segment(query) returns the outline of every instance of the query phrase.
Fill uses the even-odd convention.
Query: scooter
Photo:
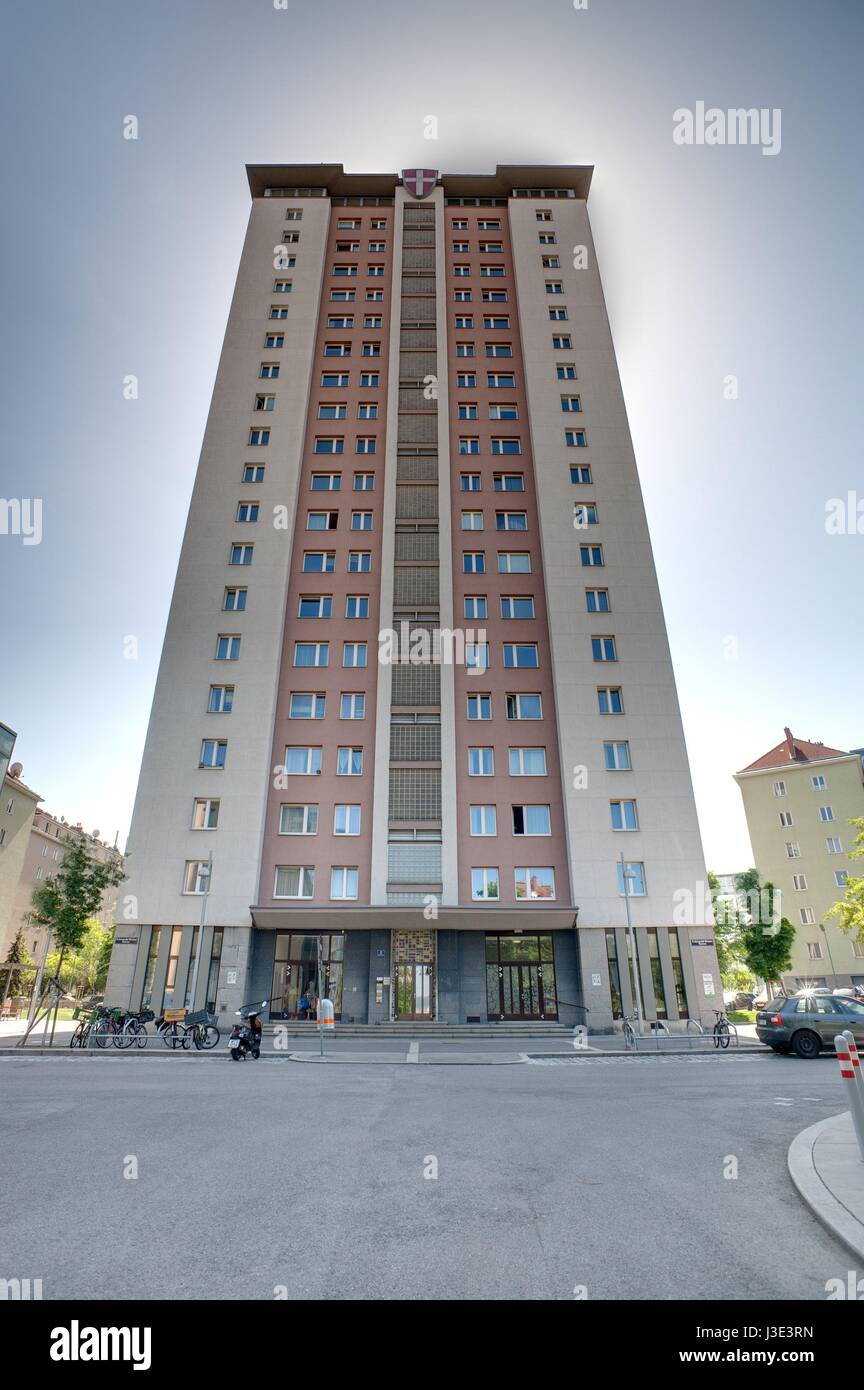
[[[235,1014],[241,1021],[233,1026],[228,1040],[229,1054],[234,1061],[245,1060],[248,1056],[256,1060],[260,1055],[261,1035],[260,1026],[254,1027],[260,1014],[267,1008],[269,1000],[243,1005]]]

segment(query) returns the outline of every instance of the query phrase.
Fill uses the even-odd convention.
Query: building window
[[[343,804],[334,806],[334,835],[341,836],[358,836],[361,831],[361,805],[351,805]]]
[[[492,698],[490,694],[471,694],[466,697],[467,701],[467,718],[471,721],[483,721],[490,720],[492,716]]]
[[[485,867],[471,869],[472,894],[472,901],[486,901],[499,900],[499,872],[497,868]]]
[[[604,567],[604,558],[602,545],[580,545],[580,559],[582,567]]]
[[[259,378],[268,379],[275,379],[279,377],[280,369],[279,363],[273,362],[261,362],[259,370]]]
[[[237,523],[253,523],[258,521],[259,516],[260,504],[256,501],[252,502],[239,502],[237,506],[236,519]]]
[[[844,888],[847,886],[848,880],[848,874],[846,870],[834,871],[835,884],[837,887]],[[860,943],[853,943],[853,945],[860,944],[864,947],[864,942]]]
[[[273,411],[275,408],[275,396],[271,395],[256,395],[254,403],[254,411]]]
[[[316,473],[312,474],[310,482],[310,490],[314,492],[331,491],[341,491],[341,473]]]
[[[476,805],[469,808],[470,826],[470,835],[475,836],[495,836],[497,832],[497,824],[496,807],[492,805]]]
[[[592,655],[594,662],[617,662],[616,642],[614,636],[599,636],[591,639]]]
[[[504,668],[535,668],[539,667],[538,645],[534,643],[504,643]]]
[[[333,609],[333,600],[329,594],[316,595],[312,598],[300,598],[299,610],[297,610],[297,617],[330,617]]]
[[[484,777],[490,777],[494,775],[494,751],[492,747],[468,747],[468,770],[469,776]]]
[[[279,833],[283,835],[313,835],[317,833],[318,825],[318,806],[314,804],[283,804],[280,808],[280,814]]]
[[[500,609],[502,620],[532,619],[535,617],[535,608],[533,596],[501,596],[500,601]]]
[[[322,767],[322,751],[321,747],[299,746],[290,746],[285,749],[284,771],[289,775],[316,775],[321,773]]]
[[[348,573],[367,573],[371,572],[371,552],[354,551],[350,551],[348,557]]]
[[[466,474],[464,473],[460,475],[460,491],[467,492],[481,492],[481,474]]]
[[[220,634],[217,639],[217,645],[214,659],[221,660],[239,660],[241,641],[240,635]]]
[[[567,447],[587,447],[587,438],[585,430],[565,430],[565,443]]]
[[[517,836],[551,836],[551,813],[549,805],[514,805],[512,809],[512,824],[513,834]]]
[[[229,685],[211,685],[209,691],[208,712],[217,713],[227,713],[233,710],[234,687]]]
[[[335,568],[335,552],[312,551],[303,553],[302,573],[333,573]]]
[[[312,899],[314,891],[314,867],[308,866],[278,866],[275,873],[274,898],[297,899]]]
[[[350,867],[336,866],[331,869],[331,885],[330,896],[332,900],[357,899],[359,891],[359,871],[357,867]]]
[[[621,991],[620,973],[617,952],[617,945],[614,931],[607,931],[605,935],[613,1020],[621,1019],[624,1012]]]
[[[227,754],[227,741],[204,739],[201,744],[199,763],[200,768],[224,768]]]
[[[824,790],[826,787],[826,780],[823,774],[811,775],[811,788],[814,790]]]
[[[265,468],[263,464],[245,464],[242,475],[242,483],[258,483],[263,482],[265,474]]]
[[[838,854],[843,852],[842,847],[842,843],[838,837],[826,837],[826,847],[829,854]]]
[[[781,780],[773,782],[773,794],[775,797],[786,796],[786,782]]]
[[[366,697],[364,693],[341,693],[340,698],[340,719],[365,719],[365,701]]]
[[[307,513],[306,529],[310,531],[323,531],[337,528],[339,515],[338,511],[311,511]]]
[[[525,492],[524,475],[520,473],[494,473],[493,478],[493,487],[495,492],[506,492],[521,493]]]
[[[544,747],[511,747],[509,751],[509,771],[511,776],[545,776],[547,772],[546,751]]]
[[[800,845],[796,842],[786,842],[785,849],[787,857],[791,859],[800,858]]]
[[[780,826],[785,828],[790,827],[794,824],[792,813],[787,811],[780,812],[778,817]]]
[[[485,573],[485,552],[463,552],[463,573],[474,574],[480,574]]]
[[[284,347],[284,335],[269,333],[265,335],[265,347],[269,349]]]
[[[552,867],[535,868],[526,868],[515,869],[515,895],[517,900],[555,900],[555,887],[554,871]]]
[[[616,864],[618,889],[619,896],[646,896],[646,885],[644,864],[640,862],[631,862],[623,864]]]
[[[610,606],[609,593],[607,589],[589,588],[585,590],[586,602],[586,607],[588,612],[610,612]]]
[[[367,643],[349,643],[345,642],[343,646],[343,668],[365,668],[367,664]]]
[[[575,503],[573,509],[573,523],[574,529],[583,529],[589,526],[598,524],[598,514],[596,504],[592,503]]]
[[[488,615],[488,605],[486,596],[478,595],[464,596],[464,617],[467,619],[485,619]]]
[[[498,573],[531,573],[531,557],[529,552],[498,552]]]
[[[185,863],[183,893],[187,895],[203,895],[208,889],[208,881],[210,877],[210,868],[208,860],[192,860]],[[166,991],[173,988],[173,978],[171,968],[171,963],[169,959],[169,970],[166,979]],[[176,976],[176,956],[174,962],[174,973]],[[175,935],[179,935],[180,929],[175,928]],[[178,939],[178,956],[180,943]]]
[[[598,713],[603,714],[612,714],[616,715],[624,713],[622,692],[620,687],[600,687],[597,692],[598,698]]]
[[[630,770],[632,766],[631,762],[629,741],[612,741],[603,743],[605,770]]]
[[[819,809],[819,814],[821,822],[832,822],[834,819],[834,814],[832,806],[821,806]]]
[[[482,511],[463,511],[461,514],[461,529],[464,531],[479,531],[484,529],[483,524],[483,515]]]
[[[326,699],[323,693],[294,692],[289,697],[289,719],[323,719],[325,714]]]
[[[639,826],[636,800],[629,799],[610,801],[611,824],[613,831],[637,831]]]
[[[313,643],[295,642],[293,663],[295,667],[327,667],[329,663],[329,643],[325,642]]]
[[[270,437],[270,429],[253,429],[249,430],[248,446],[256,446],[265,447],[269,445]]]
[[[350,530],[355,531],[370,531],[373,526],[373,515],[371,511],[354,511],[351,514]]]
[[[542,698],[540,694],[517,693],[506,695],[506,716],[509,721],[534,721],[543,719],[542,708]]]
[[[357,437],[356,442],[355,453],[359,455],[372,455],[376,453],[377,449],[377,441],[375,437]]]
[[[369,595],[348,595],[346,598],[346,618],[355,619],[368,618],[369,614]]]
[[[191,828],[195,830],[211,830],[217,828],[218,822],[220,803],[218,799],[203,798],[194,800]]]
[[[347,418],[347,403],[320,403],[318,407],[317,419],[339,420]]]
[[[248,592],[247,588],[225,588],[223,598],[223,611],[245,611]]]
[[[802,874],[793,874],[793,886],[796,891],[806,891],[808,886],[806,875]]]
[[[363,749],[355,747],[351,748],[342,747],[337,750],[337,775],[344,776],[355,776],[362,775],[363,769]]]

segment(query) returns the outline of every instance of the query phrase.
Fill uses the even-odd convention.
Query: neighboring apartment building
[[[703,927],[675,926],[676,893],[699,894],[705,870],[675,685],[642,498],[588,218],[589,167],[498,167],[494,174],[345,174],[341,165],[248,167],[252,207],[179,563],[130,832],[128,897],[138,914],[115,944],[107,996],[112,1002],[234,1010],[243,1000],[268,997],[273,1019],[307,1017],[309,996],[326,991],[343,1021],[548,1019],[603,1028],[635,1008],[624,893],[629,897],[648,1017],[708,1018],[721,993],[713,941]],[[424,659],[424,644],[441,644],[442,660]]]
[[[855,871],[855,861],[847,857],[856,833],[848,821],[864,816],[864,763],[860,751],[848,752],[797,738],[786,727],[783,741],[735,776],[742,795],[755,864],[763,882],[770,882],[782,891],[782,913],[796,928],[791,969],[781,977],[785,987],[798,988],[808,984],[838,987],[864,983],[864,946],[837,929],[836,919],[826,917],[827,910],[843,896],[846,875]]]
[[[70,838],[84,838],[92,855],[101,862],[123,863],[123,855],[117,848],[100,839],[99,831],[86,832],[80,823],[73,825],[40,808],[35,810],[6,935],[6,948],[12,942],[20,925],[24,927],[24,941],[33,960],[40,963],[44,950],[46,931],[32,921],[32,894],[41,883],[55,876],[63,862],[66,851],[65,841]],[[106,888],[96,918],[107,931],[114,923],[117,904],[123,885]],[[6,953],[0,948],[0,959]]]
[[[0,965],[6,958],[8,948],[17,933],[19,919],[16,912],[18,893],[32,832],[32,824],[40,799],[39,795],[22,781],[22,765],[16,762],[10,765],[2,779],[2,799],[0,803]],[[2,998],[5,977],[0,977],[0,998]]]

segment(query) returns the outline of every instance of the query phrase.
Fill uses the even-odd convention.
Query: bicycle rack
[[[687,1019],[684,1033],[672,1033],[663,1020],[650,1021],[650,1031],[641,1035],[633,1031],[632,1037],[625,1035],[625,1050],[639,1052],[653,1050],[660,1052],[661,1042],[664,1050],[679,1051],[726,1051],[715,1043],[713,1029],[707,1032],[697,1020]],[[729,1021],[729,1046],[737,1048],[739,1044],[739,1035],[735,1025]]]

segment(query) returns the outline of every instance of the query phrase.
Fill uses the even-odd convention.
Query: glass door
[[[397,1018],[407,1020],[429,1020],[432,1015],[432,964],[403,963],[396,966],[396,989],[395,1002]]]

